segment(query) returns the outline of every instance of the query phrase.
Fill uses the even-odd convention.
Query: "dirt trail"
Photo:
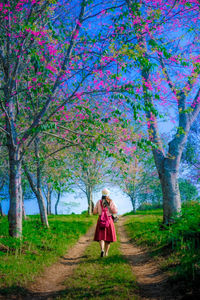
[[[139,295],[141,300],[170,300],[181,299],[179,296],[175,296],[174,292],[168,282],[167,276],[159,270],[158,266],[154,260],[148,256],[148,252],[133,244],[127,234],[123,225],[125,218],[123,217],[119,219],[118,230],[119,238],[121,243],[120,247],[123,255],[127,258],[131,266],[132,270],[136,277],[137,282],[139,287]]]
[[[84,236],[81,236],[77,243],[70,249],[67,254],[62,257],[58,262],[46,268],[44,272],[41,276],[36,279],[37,280],[26,288],[33,293],[50,293],[60,291],[65,289],[63,283],[68,276],[72,275],[74,269],[81,260],[84,259],[83,253],[90,242],[92,242],[95,229],[93,225],[87,232]]]
[[[0,299],[5,299],[30,300],[43,299],[47,300],[54,299],[62,294],[62,291],[66,289],[65,285],[63,284],[69,276],[71,276],[74,270],[79,263],[85,259],[84,252],[88,245],[92,242],[94,234],[95,226],[92,226],[85,235],[80,238],[76,245],[69,249],[68,253],[62,257],[59,261],[51,266],[46,268],[43,274],[35,280],[33,284],[28,284],[20,295],[10,295],[6,297],[0,297]],[[130,242],[130,239],[125,230],[123,225],[125,218],[122,216],[117,224],[119,237],[121,243],[120,247],[123,255],[127,258],[132,268],[133,272],[136,276],[139,288],[137,299],[144,300],[167,300],[182,299],[179,297],[175,297],[171,287],[170,287],[166,276],[158,268],[157,264],[149,257],[148,252],[143,250]]]

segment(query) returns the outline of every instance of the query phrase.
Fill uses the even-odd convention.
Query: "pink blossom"
[[[51,72],[56,73],[57,69],[49,63],[49,64],[46,65],[46,68],[51,71]]]
[[[76,24],[80,26],[81,28],[82,25],[78,19],[76,20]]]

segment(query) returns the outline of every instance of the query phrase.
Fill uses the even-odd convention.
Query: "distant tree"
[[[193,124],[191,128],[186,146],[183,152],[182,159],[182,165],[181,169],[182,173],[182,176],[188,177],[188,173],[193,184],[200,186],[200,115],[198,115],[197,119]]]
[[[80,149],[72,152],[70,157],[67,159],[70,167],[73,163],[72,175],[74,183],[85,195],[87,199],[88,203],[88,212],[91,216],[93,209],[94,205],[93,200],[93,193],[95,188],[99,185],[106,181],[106,177],[109,173],[109,166],[108,159],[102,148],[102,150],[92,150],[86,146],[86,147]]]
[[[118,157],[113,164],[113,170],[111,178],[112,178],[113,183],[119,185],[119,186],[124,193],[128,196],[131,202],[132,206],[132,209],[135,213],[136,207],[137,195],[137,187],[139,183],[139,173],[141,170],[138,164],[138,160],[136,156],[132,155],[133,156],[126,156],[121,153]]]
[[[197,199],[199,195],[198,190],[195,185],[192,184],[189,180],[185,179],[179,179],[179,184],[180,188],[181,198],[182,202],[191,201],[191,200],[195,200]]]

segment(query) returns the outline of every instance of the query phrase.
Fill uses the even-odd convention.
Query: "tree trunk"
[[[52,191],[51,186],[52,185],[48,184],[47,195],[47,214],[50,215],[51,215],[51,206],[52,202],[51,199]]]
[[[44,226],[49,227],[47,214],[47,210],[46,209],[44,197],[43,197],[41,189],[39,188],[37,192],[37,197],[40,213],[41,221]]]
[[[61,193],[59,190],[57,200],[55,206],[55,214],[58,215],[58,210],[57,210],[60,199]]]
[[[10,236],[18,238],[22,236],[22,197],[21,176],[21,168],[20,151],[18,148],[16,149],[10,145],[9,144],[8,151],[9,149],[9,154],[10,176],[9,190],[10,196],[10,205],[8,214],[9,228],[9,234]]]
[[[3,212],[1,201],[0,199],[0,216],[5,216]],[[3,187],[5,182],[5,179],[3,179],[0,185],[0,192]]]
[[[159,174],[160,181],[162,189],[163,201],[163,223],[166,224],[173,222],[173,217],[179,213],[180,213],[181,209],[181,200],[178,181],[178,176],[179,164],[175,159],[176,164],[176,168],[175,169],[171,163],[172,159],[166,159],[166,157],[163,161],[163,166],[162,170]]]
[[[0,216],[4,216],[1,202],[0,203]]]
[[[133,210],[131,211],[135,212],[136,210],[136,200],[134,196],[133,195],[129,195],[131,202]]]
[[[86,187],[86,191],[88,203],[88,214],[91,215],[92,215],[94,207],[93,199],[92,194],[92,188],[93,187],[90,186]]]
[[[37,196],[39,207],[41,220],[42,224],[48,227],[49,227],[48,221],[47,212],[45,204],[45,202],[44,198],[42,194],[41,183],[41,168],[39,152],[39,144],[40,140],[37,136],[34,141],[35,147],[36,164],[37,166]]]
[[[22,215],[25,221],[26,219],[27,221],[27,218],[24,205],[24,196],[22,191]]]
[[[29,171],[28,170],[27,166],[23,163],[23,166],[28,180],[32,190],[36,197],[38,202],[39,210],[42,224],[47,227],[49,227],[48,221],[47,212],[45,205],[44,197],[43,196],[40,188],[36,187]]]

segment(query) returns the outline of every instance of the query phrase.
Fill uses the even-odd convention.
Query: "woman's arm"
[[[112,214],[117,214],[118,211],[116,206],[114,202],[112,200],[110,203],[109,209]]]

